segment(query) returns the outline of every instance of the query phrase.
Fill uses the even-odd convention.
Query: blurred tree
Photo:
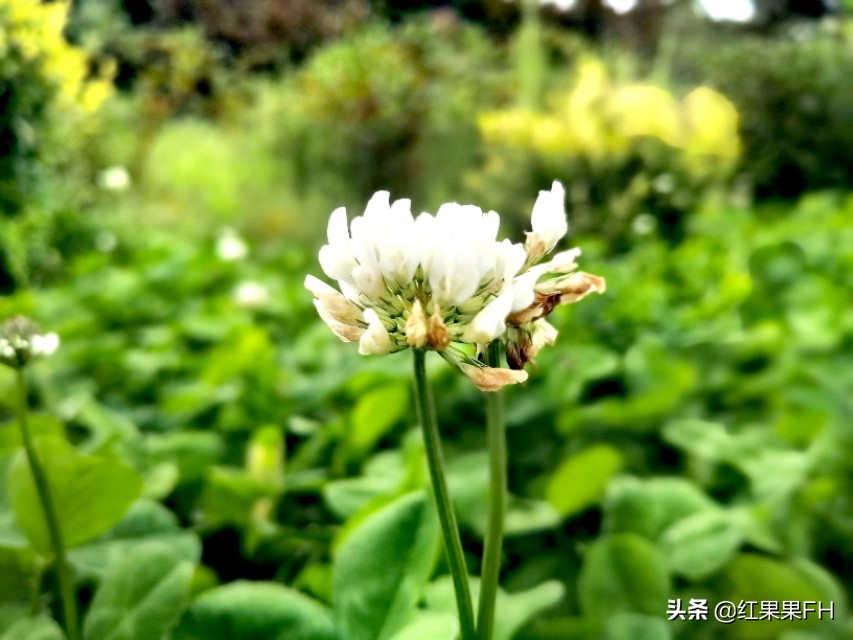
[[[246,0],[238,2],[231,0],[124,0],[124,7],[135,24],[151,24],[170,27],[188,23],[198,24],[212,40],[226,44],[234,54],[242,56],[249,60],[251,66],[277,65],[290,59],[303,59],[310,49],[325,40],[338,34],[367,17],[368,7],[364,0]]]

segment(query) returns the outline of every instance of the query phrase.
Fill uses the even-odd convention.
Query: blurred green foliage
[[[34,0],[4,0],[0,5],[0,168],[0,291],[7,291],[41,274],[56,270],[60,251],[74,248],[79,236],[77,231],[86,224],[69,214],[86,195],[80,184],[91,180],[91,166],[88,161],[86,147],[100,132],[100,122],[95,115],[112,90],[110,65],[92,65],[85,51],[68,43],[63,34],[68,12],[68,2],[41,3]]]
[[[744,143],[742,168],[762,197],[796,197],[809,190],[825,188],[849,188],[852,178],[848,152],[853,144],[853,88],[847,80],[853,68],[853,32],[849,21],[829,21],[821,26],[798,24],[780,38],[741,35],[737,38],[727,38],[725,46],[719,46],[719,36],[711,33],[685,34],[672,53],[674,72],[682,78],[709,83],[730,98],[741,115],[741,133]]]
[[[849,399],[853,384],[848,368],[853,328],[847,315],[851,201],[830,194],[808,197],[793,209],[715,210],[691,216],[685,240],[675,249],[653,235],[637,237],[633,252],[607,260],[593,237],[577,239],[587,249],[584,267],[608,277],[609,293],[559,315],[560,345],[543,354],[530,384],[509,394],[511,490],[504,586],[514,594],[557,580],[567,594],[549,596],[550,614],[517,638],[627,638],[639,628],[669,638],[778,638],[783,622],[721,627],[661,623],[668,598],[834,600],[839,629],[845,629],[851,525]],[[79,575],[107,581],[113,556],[154,539],[188,562],[197,562],[200,538],[205,570],[195,578],[199,590],[211,589],[211,579],[260,578],[280,580],[331,606],[345,629],[385,615],[363,609],[373,567],[383,567],[376,594],[391,587],[393,559],[358,565],[376,552],[346,551],[348,545],[379,544],[381,549],[408,549],[427,542],[389,542],[395,518],[419,518],[412,492],[426,486],[421,446],[408,409],[408,358],[364,359],[326,333],[302,291],[299,276],[313,264],[312,252],[277,244],[234,263],[217,258],[215,236],[202,248],[169,236],[120,234],[114,253],[94,254],[75,262],[73,282],[3,300],[2,315],[27,310],[63,336],[62,350],[34,371],[38,404],[54,409],[66,426],[44,421],[46,433],[66,433],[87,456],[124,460],[141,477],[142,497],[113,532],[72,552]],[[479,396],[447,369],[436,367],[433,378],[443,399],[439,415],[449,450],[451,488],[468,543],[482,535],[487,481]],[[210,593],[190,609],[175,638],[195,637],[216,618],[248,625],[254,601]],[[426,562],[414,592],[392,597],[422,611],[410,624],[441,628],[453,622],[422,588],[433,575],[434,550],[401,560],[411,581],[414,559]],[[269,587],[304,614],[274,614],[270,625],[303,625],[317,604]],[[250,277],[273,292],[262,306],[242,309],[235,288]],[[189,530],[180,529],[151,500],[163,501]],[[96,507],[120,518],[120,510],[86,492]],[[815,637],[835,638],[834,628],[808,625]],[[356,571],[362,581],[333,577],[331,571]],[[21,535],[7,518],[6,538]],[[419,529],[407,525],[399,530],[412,537]]]
[[[368,26],[317,52],[284,88],[279,100],[281,129],[277,147],[291,159],[293,187],[310,202],[327,209],[332,202],[307,199],[313,194],[336,193],[337,202],[358,206],[377,189],[390,188],[432,208],[458,194],[462,175],[476,160],[478,135],[473,115],[506,94],[506,81],[500,66],[502,58],[479,29],[454,21],[451,16],[438,16],[432,19],[418,19],[393,29],[377,24]]]
[[[420,437],[412,416],[408,357],[366,358],[336,340],[319,320],[301,281],[313,270],[327,213],[343,203],[359,209],[373,189],[385,187],[427,209],[446,199],[471,200],[502,212],[508,233],[523,229],[535,189],[561,177],[572,194],[570,220],[584,269],[607,277],[609,292],[554,314],[560,341],[541,355],[527,385],[507,392],[511,491],[497,625],[498,639],[842,640],[853,635],[848,609],[853,581],[853,494],[851,260],[853,198],[844,191],[811,193],[797,201],[732,205],[733,162],[771,180],[780,173],[781,144],[801,163],[812,127],[816,162],[842,169],[845,52],[810,43],[785,77],[774,43],[743,62],[755,76],[725,68],[724,96],[687,84],[672,89],[620,75],[589,53],[552,77],[554,101],[540,111],[519,111],[510,54],[472,27],[441,13],[392,27],[372,22],[317,50],[303,65],[280,76],[245,78],[195,29],[142,31],[117,22],[116,37],[140,75],[96,112],[91,129],[74,125],[52,138],[62,94],[37,57],[8,54],[0,63],[1,96],[19,99],[0,119],[13,151],[2,156],[21,208],[0,227],[6,295],[0,298],[0,318],[26,312],[63,339],[58,353],[31,368],[32,427],[59,502],[88,639],[454,640],[453,592],[438,543]],[[0,640],[64,637],[49,611],[33,594],[53,594],[55,578],[14,419],[13,376],[0,370]],[[435,358],[429,367],[447,452],[449,483],[472,573],[480,554],[489,488],[481,396]],[[668,599],[834,601],[836,622],[740,622],[730,625],[665,620]],[[772,100],[808,99],[796,76],[828,100],[835,118],[800,120],[800,108],[776,109]],[[16,117],[36,123],[37,146],[22,146]],[[65,5],[19,2],[33,11],[65,12]],[[806,185],[849,186],[839,172]],[[767,88],[755,78],[775,68],[779,77]],[[7,46],[10,5],[0,4]],[[28,174],[44,188],[20,191]],[[83,26],[74,36],[99,50]],[[756,122],[781,133],[762,139]]]

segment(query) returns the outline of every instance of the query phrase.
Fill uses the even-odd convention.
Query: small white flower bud
[[[216,245],[216,253],[220,260],[227,262],[239,261],[245,259],[248,254],[248,246],[244,240],[232,229],[225,229],[219,236]]]
[[[60,343],[60,339],[56,333],[49,333],[42,335],[33,335],[30,342],[32,355],[34,357],[44,357],[52,355],[57,349]]]
[[[405,328],[406,341],[408,345],[416,348],[420,348],[424,347],[427,341],[428,328],[427,319],[420,300],[416,299],[406,321]]]
[[[568,232],[568,225],[565,208],[565,190],[560,182],[554,181],[550,191],[540,191],[532,211],[531,218],[532,231],[528,233],[525,248],[528,252],[530,261],[534,262],[553,249],[556,244]]]
[[[31,360],[52,355],[58,348],[60,340],[56,333],[41,334],[37,325],[28,318],[21,316],[16,316],[0,324],[0,363],[17,369],[26,366]]]
[[[265,307],[269,302],[270,296],[268,288],[263,284],[253,281],[242,281],[236,288],[233,295],[234,301],[238,307],[251,310]]]

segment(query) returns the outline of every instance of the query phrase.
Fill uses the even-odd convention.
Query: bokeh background
[[[408,354],[368,358],[336,340],[317,317],[302,279],[320,272],[316,257],[331,209],[345,204],[353,217],[377,188],[413,200],[413,209],[434,211],[443,201],[470,202],[501,213],[506,236],[521,239],[536,193],[558,178],[567,186],[571,245],[583,247],[582,269],[606,277],[609,291],[553,314],[561,339],[541,355],[527,385],[507,390],[511,499],[503,581],[503,638],[610,640],[827,640],[853,637],[847,610],[853,571],[853,3],[813,0],[565,0],[539,4],[491,0],[401,2],[390,0],[78,0],[74,3],[0,0],[0,319],[23,312],[63,339],[57,355],[31,369],[35,431],[68,439],[78,453],[122,461],[142,487],[132,505],[90,500],[114,528],[72,550],[78,600],[85,611],[114,562],[154,538],[193,570],[188,593],[158,637],[224,639],[223,616],[250,638],[251,621],[276,619],[277,596],[259,597],[251,584],[282,584],[327,607],[332,605],[334,552],[341,540],[394,497],[426,485],[421,445],[412,413]],[[436,358],[431,369],[463,538],[474,575],[482,548],[487,493],[482,400],[478,392]],[[0,376],[0,539],[0,638],[26,612],[36,571],[11,495],[16,439],[12,372]],[[668,599],[834,601],[836,621],[667,621]],[[441,612],[447,591],[446,568],[440,558],[418,607]],[[50,567],[41,578],[44,606],[59,617]],[[447,632],[409,638],[451,640]]]

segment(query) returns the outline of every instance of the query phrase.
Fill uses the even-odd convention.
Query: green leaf
[[[392,640],[456,640],[459,636],[459,623],[455,615],[444,613],[439,613],[427,611],[420,611],[410,623],[401,631],[393,636]]]
[[[707,577],[724,565],[733,557],[743,541],[744,536],[738,519],[722,509],[716,509],[699,512],[680,520],[665,531],[660,540],[660,547],[667,559],[668,565],[674,573],[696,580]]]
[[[439,534],[433,505],[427,500],[424,493],[418,492],[402,496],[370,516],[344,540],[339,549],[334,563],[333,584],[333,603],[342,634],[347,640],[382,640],[391,637],[405,626],[421,595],[422,590],[433,570],[437,557]]]
[[[328,506],[338,517],[347,518],[355,514],[373,500],[380,497],[393,494],[400,483],[399,479],[393,477],[363,476],[361,477],[344,479],[327,483],[323,490],[323,496]]]
[[[151,464],[173,463],[177,466],[182,484],[204,478],[210,468],[223,456],[223,445],[220,437],[213,433],[184,431],[172,433],[152,435],[146,436],[146,443],[148,450]]]
[[[186,613],[173,634],[173,640],[340,640],[328,610],[319,603],[295,590],[274,583],[238,581],[206,592],[195,601]]]
[[[176,623],[185,605],[186,594],[193,569],[192,563],[182,560],[172,548],[159,543],[147,543],[134,549],[132,553],[119,556],[111,563],[97,592],[85,620],[84,631],[87,640],[146,640],[163,637]]]
[[[666,560],[656,547],[645,539],[633,534],[617,534],[599,539],[588,548],[579,579],[579,597],[582,610],[589,615],[608,616],[618,612],[630,611],[655,615],[664,610],[670,591],[670,578],[666,568]]]
[[[75,420],[87,426],[90,432],[90,437],[85,445],[87,452],[98,452],[118,442],[128,441],[138,436],[138,430],[135,424],[121,414],[108,408],[90,397],[86,397],[80,401]]]
[[[59,437],[63,437],[65,433],[64,425],[52,416],[36,413],[31,413],[28,419],[28,424],[31,434],[35,437],[49,435]],[[21,432],[16,420],[0,424],[0,456],[11,454],[22,445]]]
[[[351,418],[352,428],[350,435],[350,446],[357,452],[367,451],[386,433],[406,416],[409,411],[409,390],[407,385],[398,383],[392,383],[373,390],[361,396],[353,410]]]
[[[526,534],[556,527],[560,522],[560,516],[550,503],[539,500],[520,498],[510,495],[508,499],[504,536],[509,537]]]
[[[203,521],[206,526],[215,528],[230,524],[245,526],[250,522],[254,505],[262,498],[275,496],[280,491],[279,487],[267,484],[252,476],[244,469],[229,467],[214,467],[209,474],[202,494],[199,501]]]
[[[526,591],[510,594],[499,587],[496,599],[494,640],[512,640],[521,629],[541,613],[558,603],[564,595],[564,586],[556,581],[548,581]],[[457,610],[452,580],[448,575],[429,584],[425,592],[425,601],[429,610],[450,613],[456,616]],[[475,602],[479,599],[480,580],[473,577],[470,581],[472,598]]]
[[[21,620],[32,617],[30,609],[30,605],[19,602],[13,603],[0,603],[0,633],[5,633],[8,629]],[[0,635],[0,640],[5,640],[4,636]]]
[[[635,477],[623,476],[613,480],[608,486],[604,507],[607,530],[611,533],[629,532],[639,534],[654,540],[668,527],[677,521],[695,513],[715,508],[715,503],[696,485],[685,479],[672,477],[641,479]]]
[[[614,447],[602,444],[589,447],[568,459],[555,471],[547,486],[547,500],[563,517],[577,513],[599,501],[604,494],[608,481],[622,468],[623,462],[622,454]]]
[[[80,454],[69,444],[61,439],[47,436],[36,440],[36,450],[46,474],[66,547],[72,548],[96,537],[106,531],[120,520],[131,503],[139,494],[141,487],[140,479],[132,469],[118,460]],[[15,514],[22,529],[34,548],[42,554],[47,554],[51,548],[47,527],[29,465],[24,452],[20,450],[11,466],[9,487]]]
[[[65,640],[65,636],[56,622],[46,616],[42,615],[37,617],[30,617],[21,619],[15,622],[0,636],[0,640]]]
[[[28,547],[5,547],[0,547],[0,603],[19,602],[26,602],[34,588],[37,571],[35,553]]]
[[[731,444],[731,437],[724,426],[719,424],[695,419],[682,419],[669,422],[663,427],[663,434],[666,441],[701,459],[715,461],[723,458]]]
[[[672,640],[672,626],[663,619],[655,616],[632,613],[619,613],[605,621],[605,629],[604,640]]]
[[[804,559],[786,562],[755,554],[740,554],[729,564],[719,583],[719,592],[724,594],[723,598],[733,602],[787,601],[820,603],[823,608],[833,603],[835,624],[828,620],[828,614],[824,613],[822,621],[816,613],[810,613],[806,620],[785,620],[751,621],[749,625],[731,625],[730,633],[732,640],[768,640],[787,637],[786,633],[802,633],[826,629],[828,625],[836,625],[848,619],[847,599],[842,586],[824,569]],[[830,633],[830,637],[850,637],[846,632],[838,629],[839,636]]]
[[[200,559],[201,545],[197,535],[193,532],[181,529],[174,514],[166,508],[156,502],[145,500],[139,500],[132,505],[123,519],[110,531],[98,539],[70,551],[69,559],[80,579],[94,578],[101,579],[108,566],[122,556],[133,555],[138,547],[147,543],[156,542],[171,548],[179,560],[196,564]]]
[[[729,600],[771,600],[782,601],[789,600],[835,602],[836,618],[843,619],[847,608],[844,590],[826,570],[813,563],[803,559],[786,562],[755,554],[740,554],[729,564],[723,577],[725,592]]]

